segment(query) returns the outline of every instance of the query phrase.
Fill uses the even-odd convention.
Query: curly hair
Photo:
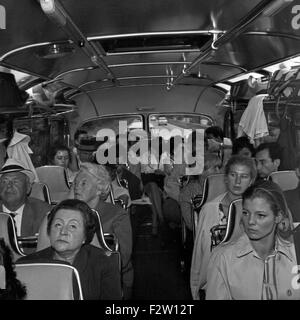
[[[2,262],[5,269],[6,288],[0,288],[0,300],[21,300],[25,298],[26,294],[26,288],[17,278],[16,272],[15,272],[12,258],[12,254],[10,248],[6,244],[3,238],[0,238],[0,257],[2,258]]]

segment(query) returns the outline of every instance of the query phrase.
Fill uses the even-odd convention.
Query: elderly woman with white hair
[[[106,198],[108,197],[110,184],[111,180],[108,172],[104,166],[92,163],[82,163],[80,170],[75,179],[74,184],[74,197],[87,203],[92,208],[96,210],[100,215],[104,233],[114,233],[120,243],[120,249],[122,269],[121,271],[122,277],[122,283],[124,298],[130,299],[133,282],[133,269],[131,260],[132,248],[132,232],[129,214],[119,206],[105,202]]]

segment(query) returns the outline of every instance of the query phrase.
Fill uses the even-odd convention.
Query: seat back
[[[51,204],[50,192],[48,187],[47,184],[40,182],[34,182],[32,185],[31,191],[29,196],[46,202],[50,204]]]
[[[204,182],[203,190],[203,194],[201,206],[205,205],[203,204],[212,200],[221,194],[226,192],[227,188],[225,182],[225,174],[221,173],[217,173],[219,174],[215,174],[209,175],[207,176]]]
[[[17,274],[17,278],[26,286],[27,294],[25,300],[83,300],[83,298],[80,280],[78,272],[74,267],[66,264],[50,263],[28,263],[24,264],[15,264],[15,270]]]
[[[268,176],[268,180],[270,180],[276,183],[280,186],[281,190],[284,191],[295,189],[298,186],[299,180],[297,176],[295,171],[291,170],[288,170],[284,171],[277,171],[272,173]]]
[[[199,216],[201,209],[205,203],[210,201],[212,200],[223,193],[227,192],[227,187],[225,181],[225,174],[221,173],[217,173],[219,174],[214,174],[206,176],[203,187],[202,200],[200,195],[195,197],[191,199],[192,205],[192,215],[193,227],[193,231],[194,237],[196,232],[198,224]]]
[[[67,173],[64,167],[56,166],[42,166],[35,169],[37,174],[40,181],[48,186],[50,193],[51,201],[55,204],[69,197],[70,187],[68,181]]]
[[[239,199],[231,202],[228,211],[228,215],[226,229],[225,235],[221,243],[225,243],[229,241],[231,238],[237,225],[237,205],[243,200]]]
[[[20,248],[18,244],[18,241],[15,227],[13,219],[9,214],[3,213],[1,211],[0,216],[0,238],[3,238],[5,242],[10,249],[12,253],[13,262],[25,255]]]

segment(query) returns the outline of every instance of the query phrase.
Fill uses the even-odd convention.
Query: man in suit
[[[133,285],[133,268],[131,259],[132,249],[132,229],[129,214],[119,206],[105,201],[108,196],[111,179],[109,174],[104,166],[91,163],[82,163],[80,170],[75,179],[74,184],[74,197],[85,202],[99,213],[101,220],[104,233],[113,233],[117,238],[119,242],[119,249],[121,257],[121,268],[122,284],[124,299],[130,299]]]
[[[8,213],[13,216],[15,223],[17,235],[22,237],[33,236],[38,233],[39,227],[45,215],[52,208],[49,204],[38,199],[28,197],[31,190],[31,186],[35,177],[32,171],[25,169],[22,163],[14,159],[9,158],[0,170],[0,212]]]
[[[295,222],[300,222],[300,210],[299,212],[300,204],[300,155],[298,155],[296,159],[296,166],[295,171],[297,176],[299,180],[298,186],[295,189],[286,191],[284,193],[288,206],[292,214],[293,220]]]

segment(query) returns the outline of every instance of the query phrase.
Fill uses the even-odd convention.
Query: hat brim
[[[23,169],[9,169],[7,170],[3,169],[5,170],[0,170],[0,177],[5,174],[7,173],[20,172],[26,175],[27,176],[28,176],[30,183],[33,183],[35,179],[35,177],[33,173],[29,170]]]

